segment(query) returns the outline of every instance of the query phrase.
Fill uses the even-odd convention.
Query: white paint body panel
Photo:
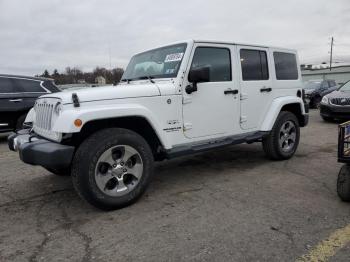
[[[171,149],[177,146],[187,144],[197,144],[203,141],[257,131],[269,131],[273,126],[275,120],[284,104],[299,103],[304,114],[303,101],[295,95],[302,86],[301,79],[290,81],[276,81],[273,63],[270,53],[269,57],[270,77],[269,84],[273,90],[267,101],[254,96],[243,110],[250,121],[249,129],[241,126],[242,109],[240,95],[245,88],[260,88],[261,83],[255,86],[251,82],[249,87],[242,84],[240,80],[240,67],[238,47],[235,43],[218,43],[207,41],[197,41],[189,40],[177,77],[169,79],[154,79],[155,83],[152,83],[148,80],[133,81],[115,86],[70,91],[46,95],[42,97],[58,98],[62,104],[62,110],[52,126],[52,131],[67,134],[80,132],[81,128],[74,126],[74,119],[81,119],[84,124],[96,120],[132,116],[144,117],[154,129],[165,149]],[[188,83],[187,78],[195,46],[204,46],[228,47],[231,51],[232,71],[232,82],[221,82],[220,87],[212,83],[203,83],[198,85],[198,91],[190,95],[186,94],[185,87]],[[235,89],[239,91],[238,95],[223,96],[223,91],[229,88]],[[80,102],[80,107],[74,107],[72,101],[72,93],[76,93]],[[295,53],[295,51],[282,49],[271,49],[267,47],[260,47],[269,52],[275,50]],[[35,117],[35,112],[30,112],[26,121],[31,122]],[[188,131],[183,130],[187,123],[191,127]],[[244,46],[253,49],[258,46]],[[168,130],[174,127],[178,129],[175,131]],[[259,115],[255,116],[258,107]]]

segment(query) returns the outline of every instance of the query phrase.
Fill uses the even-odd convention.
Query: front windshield
[[[350,81],[346,82],[345,84],[341,86],[339,90],[343,92],[350,92]]]
[[[321,81],[307,81],[306,83],[305,81],[304,88],[305,89],[316,89],[320,87],[321,83]]]
[[[129,63],[122,77],[122,81],[141,79],[154,78],[167,78],[176,77],[182,61],[186,48],[187,44],[183,43],[184,44],[179,44],[160,48],[148,51],[134,56]]]

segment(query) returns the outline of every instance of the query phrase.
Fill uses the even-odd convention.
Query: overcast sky
[[[97,66],[109,67],[109,52],[111,56],[112,67],[125,67],[131,56],[137,52],[167,43],[190,38],[226,40],[294,48],[298,50],[301,62],[305,63],[329,61],[330,37],[335,36],[334,56],[336,61],[350,61],[350,0],[265,0],[217,0],[213,1],[195,0],[178,0],[174,1],[156,0],[149,1],[123,0],[0,0],[0,73],[33,75],[42,73],[44,69],[63,71],[66,66],[76,66],[84,70],[90,70]]]

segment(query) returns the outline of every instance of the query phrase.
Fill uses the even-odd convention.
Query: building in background
[[[102,76],[97,76],[95,79],[95,83],[99,85],[106,85],[106,79]]]
[[[302,65],[301,70],[303,81],[312,80],[327,80],[325,79],[335,80],[337,84],[342,84],[350,80],[350,65],[343,65],[339,66],[335,65],[331,70],[328,68],[320,68],[309,66],[303,66]]]

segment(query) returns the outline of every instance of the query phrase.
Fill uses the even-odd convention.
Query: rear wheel
[[[91,204],[98,208],[105,210],[111,210],[121,208],[134,203],[145,191],[150,181],[153,171],[153,154],[148,144],[141,136],[134,132],[129,130],[117,128],[109,128],[98,132],[92,135],[86,140],[82,144],[78,149],[74,158],[72,169],[72,177],[74,186],[81,197]]]
[[[320,108],[320,104],[322,99],[320,96],[316,96],[313,100],[313,108],[319,109]]]
[[[27,114],[25,114],[21,115],[17,120],[16,125],[15,129],[16,127],[16,130],[20,130],[23,129],[23,124],[25,120]]]
[[[269,135],[263,139],[263,148],[266,154],[270,159],[277,160],[283,160],[291,158],[294,154],[298,146],[299,142],[300,134],[300,130],[298,121],[296,117],[292,112],[282,111],[278,116],[272,129]]]
[[[337,181],[337,191],[338,195],[341,199],[343,201],[349,202],[350,200],[350,168],[348,165],[344,164],[340,170]]]

